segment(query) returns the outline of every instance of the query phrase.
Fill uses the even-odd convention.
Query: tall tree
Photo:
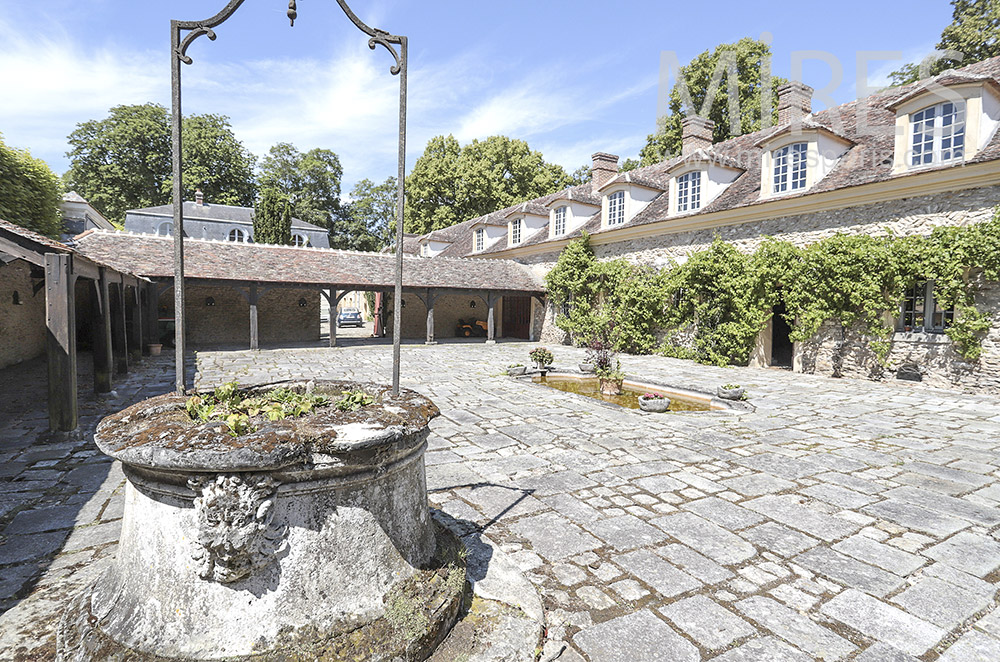
[[[278,143],[270,149],[268,155],[261,160],[260,185],[282,191],[288,197],[294,217],[329,229],[337,216],[340,205],[340,184],[342,176],[342,167],[338,157],[332,150],[315,148],[303,153],[290,143]]]
[[[60,208],[62,189],[61,182],[44,161],[31,156],[28,151],[7,147],[0,136],[0,218],[57,239],[62,231],[62,219]]]
[[[718,45],[714,50],[706,50],[680,69],[678,79],[670,93],[669,112],[659,119],[657,132],[648,136],[646,146],[640,151],[641,165],[649,165],[681,153],[681,122],[689,114],[700,113],[712,87],[713,77],[722,62],[725,79],[718,79],[714,99],[705,114],[714,122],[713,141],[718,142],[740,134],[756,131],[761,128],[762,92],[769,74],[770,48],[766,43],[749,38],[744,38],[735,43]],[[727,62],[733,62],[737,73],[735,82],[738,104],[738,131],[732,132],[729,105],[731,84]],[[770,81],[772,91],[787,81],[774,76]],[[772,103],[772,124],[777,120],[776,103]],[[690,95],[691,106],[687,104],[683,93],[685,85]]]
[[[526,142],[502,136],[492,136],[482,141],[474,140],[462,149],[451,135],[433,138],[407,178],[407,213],[405,221],[407,231],[421,233],[444,227],[556,191],[570,184],[570,178],[561,166],[545,162],[541,153],[530,149]]]
[[[80,123],[68,138],[71,148],[67,155],[72,163],[64,177],[67,187],[77,191],[111,220],[120,223],[128,209],[169,204],[171,199],[171,142],[168,111],[161,105],[149,103],[141,105],[125,105],[112,108],[107,118]],[[254,157],[235,137],[227,117],[215,115],[195,115],[182,119],[183,184],[185,199],[192,199],[197,188],[201,188],[210,202],[248,206],[255,200]]]
[[[933,62],[928,62],[929,67],[925,67],[925,74],[936,75],[947,69],[970,64],[1000,55],[1000,0],[952,0],[953,11],[952,22],[942,30],[941,38],[936,48],[940,51],[951,50],[964,54],[960,60],[944,57]],[[891,73],[890,78],[892,86],[904,85],[919,80],[921,76],[921,63],[910,63]]]
[[[390,177],[380,184],[376,184],[368,179],[362,179],[352,187],[350,208],[352,217],[363,227],[362,235],[372,239],[363,241],[364,247],[357,250],[378,250],[391,243],[392,239],[391,234],[395,227],[397,181],[395,177]]]
[[[569,175],[569,186],[576,186],[591,182],[592,178],[592,174],[591,165],[585,164],[580,166]]]
[[[276,189],[267,187],[263,189],[254,213],[253,224],[254,242],[259,243],[287,245],[292,244],[291,225],[291,206],[284,193]]]

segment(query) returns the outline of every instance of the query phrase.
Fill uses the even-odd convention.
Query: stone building
[[[778,125],[713,144],[711,121],[693,116],[684,120],[682,153],[659,164],[619,173],[617,156],[600,153],[593,156],[592,181],[420,237],[421,254],[431,258],[460,256],[517,260],[543,276],[555,263],[561,250],[586,230],[599,259],[622,258],[657,267],[683,262],[689,254],[707,248],[716,236],[749,253],[768,236],[804,246],[838,233],[878,235],[927,235],[937,226],[963,226],[991,218],[1000,200],[1000,58],[994,58],[906,86],[887,89],[868,98],[812,113],[812,89],[797,81],[778,88]],[[943,332],[952,312],[940,310],[934,299],[933,283],[918,283],[909,301],[901,303],[887,369],[880,368],[862,338],[842,338],[826,327],[810,341],[791,343],[788,326],[776,314],[761,333],[751,363],[761,366],[784,365],[800,371],[878,378],[905,368],[931,384],[1000,391],[1000,286],[985,282],[976,305],[993,316],[978,362],[964,362]],[[553,307],[532,303],[531,320],[539,338],[551,342],[564,341]]]
[[[202,192],[197,190],[195,201],[184,201],[184,221],[185,237],[245,243],[253,241],[253,208],[212,204],[205,201]],[[173,225],[173,204],[126,211],[125,231],[171,237]],[[292,222],[292,238],[295,246],[329,247],[329,237],[326,229],[293,217]]]

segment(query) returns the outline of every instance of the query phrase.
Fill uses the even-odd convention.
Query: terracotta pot
[[[602,394],[607,395],[621,395],[622,391],[622,380],[606,379],[600,379],[600,389]]]
[[[161,354],[162,344],[155,343],[151,343],[147,345],[150,356],[157,356]]]

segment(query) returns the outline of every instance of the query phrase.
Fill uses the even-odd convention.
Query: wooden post
[[[258,291],[256,283],[251,283],[249,290],[250,320],[250,350],[259,350],[258,323]]]
[[[144,319],[147,326],[145,344],[160,344],[159,327],[159,293],[157,283],[152,283],[146,287],[146,308]],[[148,351],[148,347],[143,349]]]
[[[128,358],[126,332],[124,297],[124,286],[120,283],[116,283],[111,286],[113,306],[109,306],[111,311],[112,356],[116,375],[126,374],[128,370]]]
[[[67,254],[45,254],[46,311],[47,338],[46,343],[48,382],[49,426],[53,431],[72,431],[78,426],[76,326],[75,317],[75,279],[71,273],[71,256]]]
[[[329,347],[336,347],[337,343],[337,318],[338,314],[337,310],[337,306],[339,299],[336,294],[336,290],[331,287],[328,299],[329,309],[329,323],[330,327],[329,338]]]
[[[493,293],[489,292],[487,297],[488,305],[487,336],[486,342],[491,344],[495,342],[495,309],[496,299]]]
[[[131,358],[135,362],[142,354],[142,319],[139,290],[137,286],[131,289],[131,296],[127,295],[128,290],[125,289],[127,299],[127,342]]]
[[[436,296],[431,288],[426,291],[426,297],[425,301],[427,313],[427,320],[426,339],[425,344],[436,344],[435,337],[434,304]]]
[[[99,271],[99,279],[94,282],[95,290],[92,309],[93,313],[94,337],[93,359],[94,363],[94,386],[95,392],[102,393],[109,392],[112,388],[112,373],[113,369],[111,349],[111,321],[109,293],[106,271],[102,266]]]

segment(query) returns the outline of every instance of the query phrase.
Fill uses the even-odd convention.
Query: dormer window
[[[237,228],[231,230],[228,234],[227,240],[231,242],[236,242],[245,243],[247,240],[247,234],[245,230]]]
[[[677,212],[693,211],[699,209],[701,205],[701,177],[702,173],[699,169],[685,174],[677,178]]]
[[[292,241],[294,246],[299,247],[309,247],[309,241],[308,237],[303,234],[299,233],[295,233],[292,237]]]
[[[164,236],[171,236],[173,228],[173,223],[168,221],[160,223],[157,229],[157,235]]]
[[[622,224],[625,222],[625,191],[619,191],[608,195],[608,225],[611,226]]]
[[[806,188],[808,142],[801,142],[784,146],[772,152],[773,170],[773,190],[775,194],[798,190]]]
[[[427,244],[421,244],[420,249],[420,255],[426,257],[428,254],[428,248]]]
[[[511,245],[521,244],[522,228],[522,219],[518,218],[511,221]]]
[[[566,226],[567,206],[561,206],[554,210],[554,235],[560,236],[566,233]]]
[[[945,102],[928,107],[912,114],[910,118],[912,138],[910,163],[911,167],[945,163],[963,158],[965,138],[965,103]]]
[[[474,250],[477,252],[484,250],[485,244],[485,228],[479,228],[475,230]]]

